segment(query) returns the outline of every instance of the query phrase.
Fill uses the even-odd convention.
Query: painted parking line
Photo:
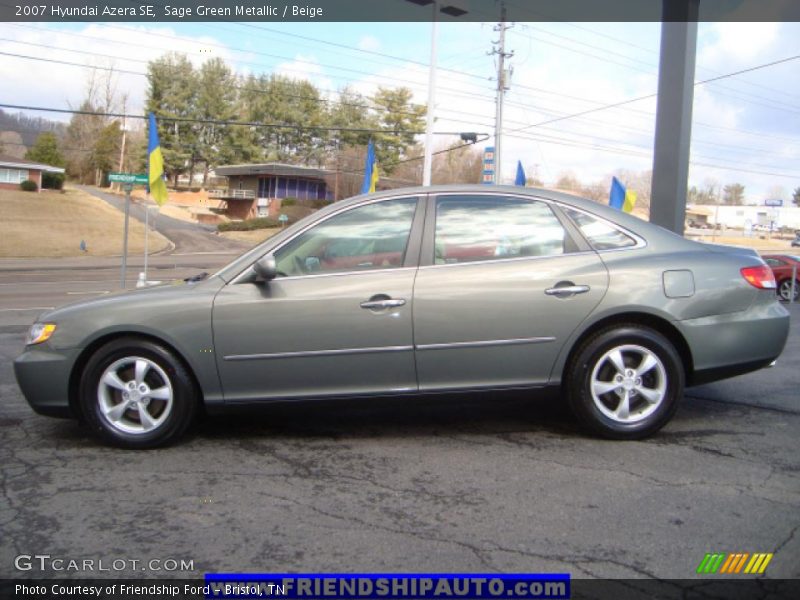
[[[90,295],[94,294],[101,295],[109,294],[111,292],[108,290],[99,290],[95,291],[67,291],[66,294],[69,295]]]

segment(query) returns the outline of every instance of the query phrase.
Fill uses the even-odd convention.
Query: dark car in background
[[[768,367],[780,355],[788,335],[789,315],[776,299],[774,274],[753,250],[693,242],[623,212],[566,194],[530,188],[473,185],[412,188],[356,197],[325,207],[257,246],[210,277],[101,297],[43,313],[32,327],[23,353],[15,362],[15,375],[28,402],[42,415],[81,417],[91,430],[112,444],[137,448],[157,446],[179,438],[199,411],[213,412],[262,403],[343,397],[451,393],[509,389],[554,392],[590,433],[614,439],[637,439],[656,433],[676,412],[685,387]]]
[[[777,294],[783,301],[789,301],[792,297],[792,280],[794,275],[795,280],[794,291],[794,301],[798,301],[800,297],[800,257],[795,255],[783,254],[771,254],[762,257],[772,270],[775,277]]]

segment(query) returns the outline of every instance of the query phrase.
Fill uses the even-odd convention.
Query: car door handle
[[[388,308],[400,307],[406,304],[406,299],[383,299],[381,300],[371,300],[360,303],[361,308],[372,310],[378,310]]]
[[[545,290],[545,294],[551,296],[563,296],[586,293],[586,292],[590,291],[590,286],[586,285],[570,285],[566,286],[549,288]]]

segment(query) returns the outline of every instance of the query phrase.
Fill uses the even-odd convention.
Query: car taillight
[[[760,289],[776,289],[776,281],[772,271],[767,265],[761,265],[742,268],[740,271],[744,279],[753,286]]]

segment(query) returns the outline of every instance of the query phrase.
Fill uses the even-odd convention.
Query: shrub
[[[260,217],[258,218],[250,219],[243,221],[234,221],[218,224],[218,231],[250,231],[259,229],[274,228],[281,227],[281,223],[276,219],[268,217]],[[290,218],[290,220],[288,224],[292,222]]]
[[[65,176],[63,173],[56,173],[44,172],[42,175],[42,189],[50,189],[61,190],[63,187]]]
[[[297,199],[292,197],[288,197],[281,200],[281,207],[286,207],[293,206],[297,205]]]
[[[30,180],[25,180],[20,183],[20,190],[28,192],[34,192],[38,190],[38,186],[34,181]]]

